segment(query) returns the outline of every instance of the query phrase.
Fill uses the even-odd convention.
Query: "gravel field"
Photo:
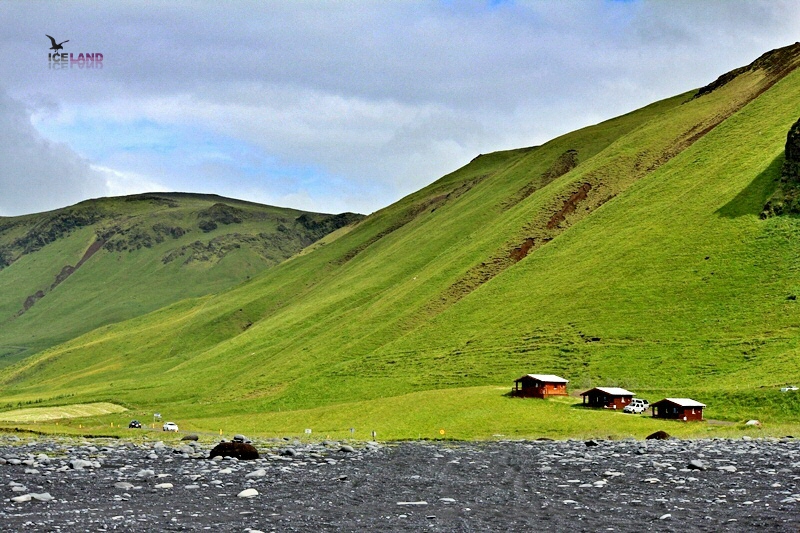
[[[7,435],[0,438],[0,528],[4,531],[377,531],[503,531],[525,527],[549,531],[743,531],[800,531],[800,439],[597,441],[508,441],[477,443],[365,443],[348,445],[332,442],[311,444],[294,441],[254,441],[262,456],[258,460],[206,459],[215,443],[139,444],[115,439],[23,438]]]

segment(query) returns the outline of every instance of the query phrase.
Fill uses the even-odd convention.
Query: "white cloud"
[[[90,168],[99,175],[103,177],[107,194],[111,196],[122,196],[146,192],[166,192],[171,190],[169,188],[142,175],[132,172],[122,172],[111,168],[95,165],[90,165]]]

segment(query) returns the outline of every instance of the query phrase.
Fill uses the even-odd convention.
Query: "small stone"
[[[594,447],[599,446],[599,444],[596,440],[592,439],[585,441],[585,446],[590,447]]]
[[[10,500],[17,503],[29,502],[32,498],[31,494],[27,494],[18,496],[10,498],[12,499]]]
[[[761,425],[760,421],[759,420],[751,419],[752,420],[748,420],[745,424],[745,426],[755,426],[760,427]]]
[[[169,489],[173,488],[173,484],[171,483],[161,483],[155,485],[154,488],[159,489]]]
[[[44,501],[46,502],[51,501],[55,498],[53,496],[46,492],[44,493],[34,493],[30,494],[31,498],[36,500],[39,501]]]
[[[659,518],[659,520],[665,520],[673,518],[671,517],[673,516],[669,513],[662,515]]]
[[[691,460],[687,466],[688,469],[693,470],[706,470],[709,468],[708,467],[707,463],[701,460],[697,459],[693,460]]]
[[[237,494],[237,497],[242,498],[253,498],[259,494],[257,490],[252,488],[249,488],[242,491]]]
[[[245,475],[245,478],[258,478],[266,476],[266,470],[264,469],[260,469],[253,471]]]
[[[77,470],[81,470],[85,468],[89,468],[93,467],[92,462],[81,459],[71,459],[68,464],[70,468]]]
[[[397,505],[404,506],[424,506],[428,505],[428,501],[400,501],[402,502],[397,502]]]
[[[134,485],[128,482],[115,482],[114,487],[119,489],[126,490],[130,490],[134,488]]]
[[[348,445],[342,445],[339,450],[339,451],[347,453],[351,453],[355,452],[355,450],[352,446]]]
[[[181,441],[198,441],[199,439],[198,435],[196,434],[187,434],[181,438]]]
[[[724,465],[726,466],[721,466],[717,468],[718,470],[732,473],[737,471],[736,467],[732,465]]]
[[[667,432],[663,431],[658,431],[649,435],[644,439],[649,440],[666,440],[670,438],[670,436]]]

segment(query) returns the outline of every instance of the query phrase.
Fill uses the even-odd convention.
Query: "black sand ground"
[[[205,460],[213,442],[190,446],[138,445],[118,441],[42,439],[19,441],[0,437],[0,528],[4,531],[462,531],[503,531],[523,528],[550,531],[763,531],[800,532],[800,442],[793,439],[772,440],[602,441],[591,447],[583,442],[406,443],[386,445],[354,445],[354,451],[343,451],[339,444],[255,443],[263,455],[258,461]],[[237,496],[247,488],[258,493],[250,498]]]

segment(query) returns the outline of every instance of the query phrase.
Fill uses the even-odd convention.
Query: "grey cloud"
[[[0,20],[15,21],[0,37],[0,75],[13,95],[31,102],[40,92],[65,107],[84,106],[113,119],[142,117],[161,123],[200,128],[259,146],[267,155],[288,166],[317,167],[358,187],[372,181],[382,195],[373,202],[374,209],[422,186],[482,152],[538,144],[557,135],[710,82],[724,72],[751,61],[766,50],[794,42],[799,19],[794,1],[767,0],[607,2],[609,1],[510,2],[490,9],[487,2],[157,2],[89,2],[53,4],[21,2],[0,2]],[[53,73],[40,66],[48,44],[43,31],[70,41],[70,51],[102,51],[107,58],[103,71]],[[125,162],[126,154],[117,154],[97,163],[117,167],[111,162]]]
[[[9,216],[61,207],[94,196],[103,196],[108,192],[101,174],[91,168],[88,162],[77,155],[65,145],[53,143],[43,139],[31,124],[29,110],[21,103],[12,99],[0,90],[0,215]]]

